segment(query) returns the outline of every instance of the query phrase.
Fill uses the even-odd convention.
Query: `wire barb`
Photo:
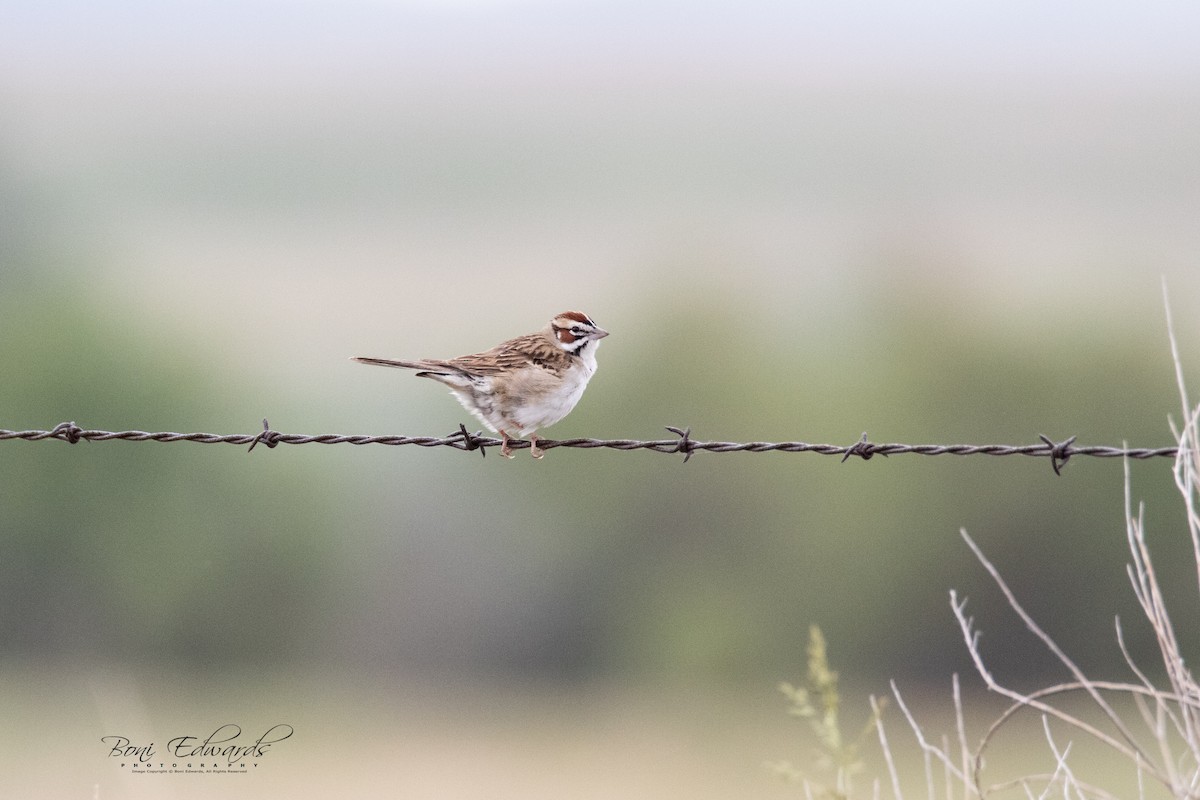
[[[853,455],[859,456],[865,461],[870,459],[878,450],[878,446],[870,442],[867,437],[867,432],[863,431],[860,441],[846,448],[840,463],[843,463]],[[886,458],[888,452],[879,452]]]
[[[49,432],[49,436],[53,438],[59,438],[71,444],[77,444],[81,439],[82,429],[77,426],[74,421],[59,423],[53,430]]]
[[[281,434],[270,429],[268,420],[264,417],[263,422],[263,430],[253,437],[248,448],[247,453],[252,452],[255,447],[260,443],[264,444],[269,448],[274,448],[278,443],[279,438]]]
[[[1050,451],[1051,465],[1055,474],[1061,476],[1061,468],[1065,466],[1067,462],[1073,453],[1072,446],[1077,437],[1073,435],[1062,442],[1056,443],[1046,436],[1042,434],[1038,434],[1039,438],[1050,447]]]
[[[672,426],[665,426],[668,431],[677,435],[681,438],[675,445],[675,453],[683,452],[684,456],[683,463],[687,463],[694,451],[692,442],[690,438],[691,431],[690,426],[684,429],[682,429]]]
[[[459,422],[459,431],[452,434],[450,438],[457,437],[461,437],[463,450],[468,452],[478,450],[482,457],[486,458],[486,449],[482,437],[478,434],[473,434],[468,431],[463,423]]]

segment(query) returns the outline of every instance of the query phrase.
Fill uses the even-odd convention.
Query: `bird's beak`
[[[594,340],[598,340],[603,338],[609,335],[609,332],[603,329],[598,328],[590,334],[590,338]]]

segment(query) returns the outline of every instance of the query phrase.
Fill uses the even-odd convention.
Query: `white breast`
[[[520,410],[512,416],[522,429],[518,435],[522,436],[551,425],[561,420],[576,406],[596,369],[595,346],[584,348],[580,354],[580,358],[573,368],[562,374],[562,382],[550,390],[529,398]]]

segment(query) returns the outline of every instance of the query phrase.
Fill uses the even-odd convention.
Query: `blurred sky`
[[[0,140],[11,169],[40,185],[66,186],[55,199],[77,234],[109,247],[114,272],[180,276],[197,293],[216,288],[197,277],[212,272],[234,293],[261,290],[264,279],[327,273],[331,261],[361,281],[434,274],[457,293],[481,271],[510,270],[506,295],[523,290],[544,316],[542,287],[565,269],[602,303],[626,302],[629,291],[657,300],[647,277],[677,278],[667,261],[684,251],[737,262],[743,291],[849,302],[899,255],[912,256],[935,281],[971,286],[981,299],[1044,311],[1128,294],[1154,299],[1160,274],[1175,276],[1176,292],[1190,291],[1197,248],[1199,56],[1194,44],[1200,11],[1188,3],[884,3],[290,2],[0,3],[0,95],[7,110]]]
[[[268,2],[7,3],[0,5],[0,148],[13,175],[40,188],[62,230],[37,225],[56,240],[64,233],[106,258],[92,291],[134,292],[205,337],[216,314],[229,336],[212,342],[261,360],[246,344],[258,319],[273,357],[301,347],[322,362],[358,342],[380,337],[449,349],[478,347],[469,340],[424,344],[416,338],[429,319],[416,309],[384,328],[388,296],[510,296],[539,318],[579,304],[611,326],[614,310],[669,303],[680,286],[741,297],[798,325],[818,320],[788,304],[849,305],[904,285],[1022,325],[1025,313],[1071,315],[1130,302],[1152,314],[1164,274],[1182,302],[1195,295],[1200,203],[1200,56],[1192,43],[1200,12],[1188,3],[728,3]],[[315,324],[346,334],[313,341],[296,338]],[[516,324],[509,313],[489,317],[499,326]],[[201,305],[194,298],[218,294],[224,303]],[[278,306],[251,300],[269,290]]]
[[[372,58],[426,59],[433,55],[468,70],[472,57],[560,55],[568,63],[595,58],[613,70],[623,58],[660,67],[683,59],[700,72],[737,62],[747,68],[809,67],[831,75],[879,77],[948,69],[961,77],[1002,74],[1075,76],[1118,80],[1185,79],[1198,65],[1193,36],[1200,14],[1193,4],[1163,0],[1107,3],[1100,7],[1084,2],[841,2],[765,2],[725,3],[468,0],[258,0],[254,2],[53,2],[36,4],[4,3],[6,63],[29,66],[27,59],[66,67],[73,61],[108,59],[133,63],[151,57],[162,66],[199,57],[210,67],[232,55],[255,60],[265,56],[312,68],[314,60],[289,47],[303,43],[318,46],[317,62],[328,68]],[[220,44],[220,60],[210,47]]]

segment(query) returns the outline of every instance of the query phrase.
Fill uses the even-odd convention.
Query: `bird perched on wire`
[[[506,341],[484,352],[447,359],[396,360],[365,357],[352,358],[359,363],[417,370],[416,376],[434,379],[446,385],[465,408],[491,430],[502,436],[501,456],[512,458],[510,438],[530,437],[532,457],[541,458],[545,453],[539,446],[536,431],[560,421],[575,407],[597,367],[596,352],[600,340],[609,334],[584,313],[569,310],[558,315],[542,330]]]

